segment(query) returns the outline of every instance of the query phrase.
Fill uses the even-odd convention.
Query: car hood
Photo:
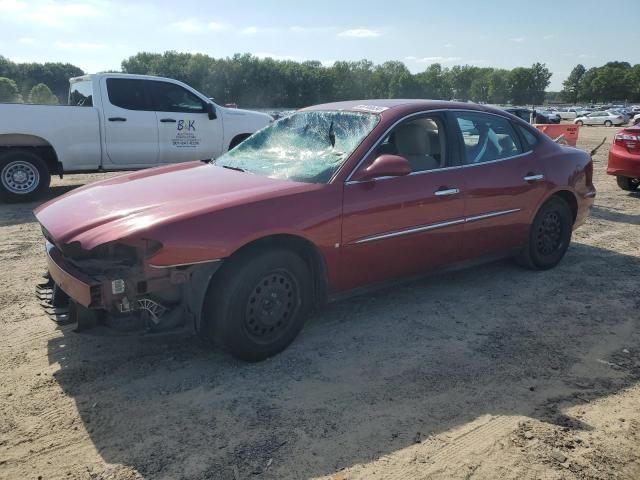
[[[249,203],[293,193],[316,189],[318,185],[279,180],[231,170],[200,162],[191,162],[182,164],[156,168],[117,176],[79,188],[40,206],[34,212],[48,239],[58,245],[78,242],[83,249],[89,250],[99,245],[133,235],[157,226],[245,203]]]

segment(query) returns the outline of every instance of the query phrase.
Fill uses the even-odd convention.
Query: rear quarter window
[[[538,142],[538,140],[536,136],[526,128],[519,125],[515,125],[516,130],[519,132],[524,141],[524,150],[528,151],[532,149]]]

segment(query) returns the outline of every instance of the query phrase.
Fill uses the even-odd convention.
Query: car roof
[[[451,101],[422,99],[368,99],[366,100],[356,100],[335,102],[316,105],[300,109],[304,111],[331,110],[361,112],[365,112],[379,114],[385,117],[389,116],[404,115],[422,111],[448,109],[451,110],[474,110],[492,113],[496,113],[505,114],[504,110],[499,108],[481,104]]]

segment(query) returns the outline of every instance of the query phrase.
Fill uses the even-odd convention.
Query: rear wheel
[[[304,260],[294,253],[286,250],[264,250],[244,254],[231,258],[209,287],[203,313],[206,322],[202,332],[208,341],[215,343],[239,359],[253,362],[262,360],[283,351],[295,338],[303,327],[306,316],[312,304],[313,289],[310,271]]]
[[[611,127],[613,125],[611,121],[607,120],[604,122],[604,126],[609,127]]]
[[[530,228],[528,242],[524,249],[517,259],[519,263],[531,269],[540,270],[550,269],[559,263],[565,254],[571,240],[573,221],[573,215],[566,201],[558,197],[552,197],[539,210]]]
[[[42,158],[32,152],[25,150],[10,150],[0,156],[0,198],[7,202],[31,201],[48,189],[50,182],[50,174],[46,165]]]
[[[620,188],[626,191],[635,191],[639,188],[640,184],[640,178],[632,178],[621,176],[616,176],[617,183]]]

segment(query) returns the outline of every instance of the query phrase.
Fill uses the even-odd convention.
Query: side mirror
[[[364,181],[382,177],[398,177],[408,175],[411,171],[411,166],[406,158],[398,155],[384,154],[375,159],[368,167],[358,172],[354,175],[353,180],[358,181]]]
[[[217,115],[216,110],[214,104],[210,103],[207,103],[206,106],[206,111],[210,120],[213,120],[217,118]]]

